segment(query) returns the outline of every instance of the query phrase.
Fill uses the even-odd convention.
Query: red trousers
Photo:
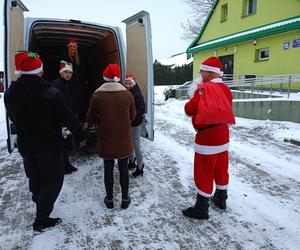
[[[197,192],[201,195],[205,197],[210,197],[213,191],[213,186],[214,180],[216,184],[216,188],[222,190],[226,190],[228,185],[229,180],[228,167],[228,151],[227,151],[216,154],[210,155],[203,155],[195,152],[194,165],[194,178],[195,184],[197,188]]]

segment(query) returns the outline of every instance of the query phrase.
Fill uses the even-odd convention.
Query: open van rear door
[[[146,106],[146,112],[144,122],[142,126],[141,133],[140,135],[153,141],[154,137],[154,89],[153,66],[152,50],[151,31],[150,17],[149,13],[145,11],[142,11],[122,21],[126,24],[127,57],[126,64],[127,73],[135,74],[137,83],[141,90],[145,100]]]
[[[5,0],[4,3],[4,86],[6,90],[9,87],[12,81],[16,80],[15,71],[14,55],[16,51],[24,49],[24,38],[23,40],[24,32],[24,17],[23,12],[28,10],[21,1],[17,0]],[[6,118],[7,132],[8,136],[7,143],[8,150],[11,154],[16,145],[16,132],[12,123],[9,119],[6,113]]]

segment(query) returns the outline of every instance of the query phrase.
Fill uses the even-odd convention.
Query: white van
[[[101,24],[88,23],[77,20],[65,20],[33,18],[24,18],[23,12],[29,11],[20,0],[4,0],[4,85],[6,90],[12,81],[16,80],[15,71],[14,55],[16,51],[22,49],[37,52],[40,56],[44,64],[45,79],[50,81],[58,76],[58,67],[61,55],[66,49],[67,41],[71,38],[75,38],[78,43],[79,52],[86,58],[85,62],[89,69],[89,75],[87,83],[91,89],[95,88],[101,79],[104,68],[110,63],[116,63],[120,65],[123,78],[127,72],[134,73],[137,81],[145,99],[146,105],[146,112],[142,131],[141,135],[151,140],[155,139],[153,127],[154,119],[154,99],[153,67],[150,18],[149,13],[142,11],[123,21],[126,25],[126,37],[127,51],[125,48],[120,28]],[[16,137],[15,130],[11,122],[7,116],[7,125],[8,137],[7,141],[8,151],[11,153],[16,146]]]

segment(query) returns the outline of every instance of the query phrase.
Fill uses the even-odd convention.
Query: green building
[[[196,77],[199,72],[199,64],[208,57],[213,56],[219,57],[222,61],[224,74],[243,75],[277,75],[300,74],[300,0],[216,0],[199,34],[187,49],[187,53],[193,53],[194,60],[193,71],[193,76]]]

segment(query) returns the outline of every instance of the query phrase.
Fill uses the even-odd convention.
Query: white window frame
[[[264,49],[259,49],[259,53],[258,58],[259,61],[269,60],[270,56],[270,49],[268,48],[262,48]],[[263,51],[264,52],[267,51],[268,53],[268,57],[261,57]]]
[[[257,0],[246,0],[247,1],[246,10],[246,15],[250,15],[256,13],[257,7]],[[249,12],[250,2],[251,1],[252,3],[252,12]]]

